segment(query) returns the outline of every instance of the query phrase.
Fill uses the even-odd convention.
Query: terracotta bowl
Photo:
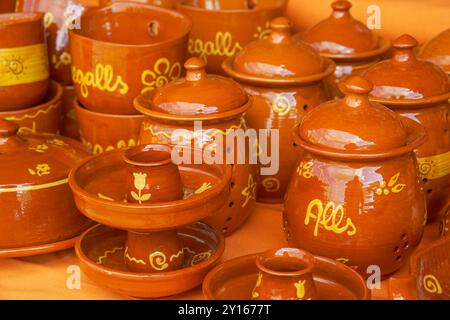
[[[141,124],[145,117],[142,115],[118,115],[95,112],[85,108],[76,100],[72,100],[72,104],[75,105],[75,109],[78,120],[80,138],[82,142],[93,154],[97,154],[114,149],[119,149],[137,145]]]
[[[77,140],[80,138],[80,134],[79,129],[77,112],[76,112],[74,104],[74,100],[76,99],[76,93],[73,86],[63,86],[62,105],[62,117],[61,134]]]
[[[203,293],[205,298],[209,300],[250,300],[258,278],[259,271],[256,262],[258,254],[252,254],[233,259],[225,262],[212,269],[205,278],[203,282]],[[317,299],[324,300],[370,300],[370,292],[363,279],[357,272],[341,263],[323,257],[315,256],[314,259],[315,268],[313,272],[313,280],[316,287],[317,295]]]
[[[61,126],[61,104],[63,89],[61,85],[53,81],[50,84],[49,90],[43,103],[30,108],[13,111],[0,112],[0,119],[5,119],[17,123],[20,127],[20,131],[55,133],[59,133]]]
[[[73,79],[75,90],[80,101],[87,109],[97,112],[113,114],[137,114],[133,106],[133,99],[141,93],[146,91],[150,91],[180,76],[191,24],[187,18],[180,14],[173,11],[143,4],[118,2],[107,7],[92,10],[83,15],[80,29],[70,31]],[[99,25],[110,25],[111,29],[99,28]]]
[[[177,11],[183,13],[193,21],[193,28],[190,35],[188,50],[189,55],[194,56],[198,56],[206,60],[208,64],[207,71],[215,74],[223,74],[221,64],[226,58],[234,55],[242,49],[248,43],[256,39],[261,39],[267,37],[270,31],[269,26],[269,22],[274,18],[283,15],[287,1],[283,0],[268,0],[255,2],[245,1],[221,1],[222,8],[218,6],[211,10],[205,8],[205,1],[198,2],[191,0],[185,0],[177,3]]]
[[[49,73],[43,23],[43,14],[39,13],[9,13],[0,15],[0,60],[2,61],[0,81],[0,111],[7,111],[23,109],[40,103],[44,98],[47,92],[49,84]]]

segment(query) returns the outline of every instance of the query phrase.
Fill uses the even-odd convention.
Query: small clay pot
[[[94,9],[84,14],[81,19],[81,29],[70,30],[70,42],[72,58],[72,68],[73,82],[79,100],[86,108],[95,112],[129,115],[137,113],[133,106],[133,99],[141,93],[150,91],[180,77],[186,49],[189,32],[191,28],[191,22],[182,15],[173,11],[143,4],[118,2],[100,9]],[[106,30],[97,26],[106,24],[110,25],[111,29]]]
[[[256,39],[262,39],[268,36],[270,30],[269,25],[269,21],[278,16],[283,15],[287,2],[286,0],[268,0],[263,3],[245,0],[232,0],[216,2],[205,1],[183,0],[177,4],[177,11],[184,14],[193,21],[193,28],[190,34],[188,49],[189,55],[200,57],[207,62],[207,72],[215,74],[223,74],[222,63],[226,58],[233,56],[239,52],[246,44]]]
[[[448,30],[443,31],[423,45],[421,47],[418,53],[418,57],[425,60],[429,61],[441,67],[447,74],[450,78],[450,29],[446,29]]]
[[[258,255],[256,262],[259,272],[258,279],[252,294],[252,298],[256,300],[314,300],[317,296],[313,277],[314,263],[314,256],[307,252],[298,249],[288,248],[283,249],[274,249]]]
[[[9,13],[0,15],[0,47],[1,51],[0,58],[2,62],[0,73],[0,111],[9,111],[23,109],[41,103],[47,93],[49,82],[49,69],[48,65],[43,22],[43,14],[39,13]]]
[[[142,115],[118,115],[94,112],[85,108],[80,104],[78,100],[72,100],[72,104],[75,104],[75,109],[78,120],[80,139],[85,146],[94,154],[97,154],[115,149],[119,149],[129,147],[136,146],[138,141],[141,124],[145,117]]]
[[[62,105],[62,117],[61,134],[68,137],[78,140],[80,139],[80,131],[78,123],[78,118],[77,113],[75,107],[74,101],[76,98],[76,93],[73,86],[63,86]]]
[[[51,80],[49,89],[42,103],[36,106],[20,110],[0,112],[0,119],[5,119],[18,124],[20,128],[20,132],[31,132],[33,133],[38,132],[58,134],[61,129],[61,105],[63,90],[62,86],[56,82],[52,81]]]

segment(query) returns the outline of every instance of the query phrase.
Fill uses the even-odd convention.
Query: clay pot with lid
[[[78,212],[73,199],[72,193],[68,185],[68,175],[70,170],[81,160],[90,154],[76,141],[61,136],[48,134],[17,133],[19,127],[14,123],[4,120],[0,120],[0,177],[0,203],[2,210],[0,216],[0,257],[16,257],[43,253],[66,249],[73,246],[76,237],[83,231],[89,227],[92,223]]]
[[[135,99],[135,106],[137,110],[146,116],[141,127],[139,142],[144,144],[149,143],[175,144],[181,146],[189,146],[202,149],[205,154],[212,155],[220,162],[233,164],[233,169],[231,185],[232,189],[229,200],[223,208],[208,219],[207,223],[226,234],[231,233],[241,225],[251,213],[256,202],[257,172],[257,158],[251,163],[250,158],[253,150],[256,155],[256,141],[245,140],[244,145],[239,145],[235,134],[238,130],[244,132],[247,128],[243,115],[252,105],[252,100],[237,83],[224,77],[213,75],[208,75],[205,70],[206,63],[201,58],[191,58],[185,63],[186,77],[172,82],[161,88],[142,94]],[[230,139],[234,142],[234,146],[227,146],[226,139]]]
[[[338,84],[344,77],[353,74],[359,74],[370,66],[379,61],[380,57],[388,51],[390,47],[390,41],[375,34],[363,23],[353,18],[350,12],[351,2],[343,0],[333,1],[331,5],[333,11],[329,17],[302,33],[297,34],[293,39],[302,40],[310,44],[323,56],[334,60],[337,66],[333,76],[327,81],[327,87],[332,98],[342,97],[342,93],[339,89]]]
[[[405,34],[395,40],[393,57],[389,60],[382,61],[364,72],[365,77],[374,83],[374,88],[371,93],[370,99],[383,104],[402,116],[412,119],[425,127],[428,137],[425,143],[416,150],[420,171],[427,197],[428,216],[430,220],[440,217],[448,207],[450,202],[450,105],[448,101],[450,97],[450,83],[444,71],[433,63],[417,59],[413,51],[418,43],[412,36]]]
[[[189,17],[193,23],[193,27],[190,36],[188,47],[188,52],[190,56],[194,57],[198,56],[207,61],[207,72],[215,74],[224,74],[221,65],[225,59],[238,53],[247,44],[256,39],[262,39],[268,36],[270,29],[269,22],[276,17],[283,15],[287,4],[287,0],[267,0],[263,1],[243,0],[200,1],[190,0],[183,0],[176,4],[176,10]]]
[[[418,53],[418,57],[425,60],[429,61],[441,67],[447,74],[450,78],[450,29],[446,29],[448,30],[443,31],[423,45],[420,49]]]
[[[414,121],[400,116],[380,104],[369,101],[368,95],[372,88],[370,81],[354,75],[343,84],[346,95],[343,99],[324,103],[306,113],[294,134],[294,141],[303,151],[298,160],[297,169],[292,175],[285,202],[284,220],[286,237],[291,246],[299,246],[313,253],[342,261],[365,276],[368,265],[380,266],[382,275],[390,274],[402,266],[412,251],[420,242],[426,222],[426,210],[425,197],[422,191],[417,163],[414,150],[425,142],[425,132],[421,125]]]
[[[258,190],[258,200],[264,202],[282,202],[289,180],[291,173],[295,168],[295,162],[298,155],[298,149],[294,148],[291,137],[292,131],[306,111],[327,100],[326,91],[322,81],[333,73],[335,65],[331,60],[321,57],[307,44],[300,42],[293,42],[290,33],[290,21],[286,18],[280,17],[271,21],[271,33],[267,39],[254,41],[248,45],[237,55],[224,61],[223,66],[225,72],[244,87],[246,92],[254,98],[253,107],[247,111],[246,116],[249,127],[259,130],[264,129],[268,130],[279,129],[279,172],[260,176],[261,183]],[[270,150],[272,141],[271,133],[268,133],[267,149]]]

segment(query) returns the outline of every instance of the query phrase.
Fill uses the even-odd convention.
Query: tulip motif
[[[142,194],[142,192],[145,188],[146,184],[147,174],[145,173],[133,173],[134,179],[134,187],[138,190],[137,194],[135,191],[131,191],[131,194],[134,200],[138,201],[139,205],[146,201],[150,200],[151,196],[151,194]]]

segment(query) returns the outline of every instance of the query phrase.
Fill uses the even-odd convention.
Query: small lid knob
[[[16,135],[19,129],[19,126],[15,123],[4,119],[0,119],[0,136],[3,137],[13,136]]]
[[[415,38],[408,34],[403,34],[395,40],[393,44],[394,50],[392,61],[395,63],[410,63],[416,61],[415,55],[413,49],[418,45],[418,41]]]
[[[408,34],[404,34],[399,37],[393,42],[393,47],[396,49],[412,49],[418,45],[418,41],[415,38]]]
[[[186,73],[186,80],[191,81],[198,81],[202,79],[205,79],[207,75],[205,70],[206,66],[206,63],[202,58],[198,57],[191,57],[193,58],[189,58],[185,63],[184,66],[187,72]]]
[[[337,0],[339,1],[334,1],[331,6],[334,11],[349,11],[349,10],[352,6],[352,5],[349,1],[343,0]]]
[[[290,38],[291,23],[289,19],[283,16],[282,17],[278,17],[274,19],[270,22],[271,33],[271,37],[270,38],[272,43],[280,43],[288,41],[290,41],[291,37]]]
[[[349,78],[344,82],[343,87],[346,93],[360,95],[367,95],[371,92],[373,88],[373,84],[370,81],[363,77],[359,76],[353,76]]]

